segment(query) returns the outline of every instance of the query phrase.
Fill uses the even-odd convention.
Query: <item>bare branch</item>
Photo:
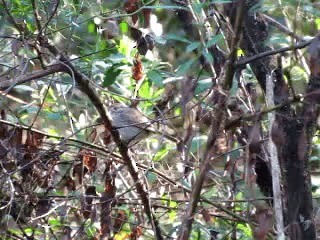
[[[50,75],[55,73],[62,72],[67,72],[67,68],[62,64],[55,64],[48,66],[46,69],[42,70],[33,71],[33,72],[22,75],[16,78],[11,78],[7,76],[0,77],[0,90],[3,90],[8,93],[17,85],[21,84]]]
[[[294,45],[278,49],[262,52],[253,56],[248,57],[240,60],[236,63],[236,66],[239,66],[247,64],[253,61],[261,59],[268,56],[273,55],[280,53],[297,49],[301,49],[306,47],[310,44],[313,39],[312,39]]]

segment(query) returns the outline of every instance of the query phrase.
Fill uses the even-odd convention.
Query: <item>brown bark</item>
[[[284,175],[284,194],[287,206],[285,213],[286,224],[290,226],[288,234],[292,239],[315,239],[315,231],[312,216],[312,197],[311,192],[310,177],[307,170],[310,144],[317,112],[314,99],[319,100],[314,94],[309,99],[309,103],[304,104],[302,113],[296,113],[294,108],[289,104],[285,105],[276,111],[276,116],[275,125],[277,130],[272,132],[278,134],[274,138],[282,142],[278,144],[278,157],[281,162]],[[264,43],[268,36],[268,29],[265,21],[259,12],[248,11],[244,19],[244,28],[241,46],[248,57],[252,57],[263,52],[272,50]],[[290,93],[287,84],[283,79],[281,65],[277,69],[274,55],[253,60],[250,64],[262,89],[266,91],[266,82],[267,76],[274,72],[273,77],[275,81],[274,94],[274,101],[276,105],[288,102]],[[259,166],[264,163],[257,159],[256,166],[257,182],[262,190],[272,188],[264,185],[268,184],[272,181],[257,181],[261,178],[266,177],[269,179],[269,169],[266,167],[262,169]],[[232,22],[237,2],[235,2],[225,7],[226,11]],[[317,77],[311,77],[308,93],[316,90],[319,86]],[[260,2],[257,0],[247,2],[248,9]],[[319,66],[312,68],[317,75]],[[319,62],[317,54],[312,62]],[[315,53],[315,50],[310,51]],[[307,225],[309,227],[302,227]]]

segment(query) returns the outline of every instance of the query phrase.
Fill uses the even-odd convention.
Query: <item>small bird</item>
[[[120,104],[115,104],[108,108],[112,118],[112,124],[115,129],[119,131],[120,137],[123,142],[129,145],[133,145],[144,139],[150,135],[151,133],[156,132],[154,128],[147,117],[144,116],[139,110]]]
[[[142,114],[139,110],[117,103],[108,108],[109,111],[112,118],[112,124],[115,129],[119,131],[120,139],[126,144],[131,146],[146,138],[151,134],[160,134],[170,140],[174,142],[178,142],[178,140],[169,134],[157,131],[147,117]]]

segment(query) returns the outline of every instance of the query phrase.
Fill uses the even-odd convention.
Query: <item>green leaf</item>
[[[166,39],[162,36],[155,36],[154,39],[157,44],[165,45],[164,44],[166,43]]]
[[[128,32],[129,28],[128,23],[124,21],[122,21],[119,25],[120,31],[125,34],[126,33]]]
[[[149,183],[152,184],[156,182],[157,180],[157,176],[153,173],[149,171],[148,171],[146,175],[146,177]]]
[[[108,57],[108,61],[110,61],[114,63],[120,63],[122,62],[126,59],[124,55],[120,53],[116,54],[112,54]]]
[[[193,43],[191,41],[179,35],[175,34],[167,34],[165,37],[166,40],[174,40],[183,42],[191,44],[189,43]]]
[[[50,226],[61,226],[61,222],[57,219],[55,218],[53,219],[49,219],[48,222]]]
[[[97,42],[96,46],[98,51],[101,51],[107,48],[107,44],[105,40],[101,40]]]
[[[213,64],[213,60],[214,62],[212,54],[209,52],[204,50],[202,53],[208,63],[209,62],[211,64]]]
[[[54,129],[49,129],[47,130],[48,134],[55,136],[59,136],[58,132]]]
[[[238,229],[242,230],[242,231],[245,236],[246,237],[250,237],[252,236],[252,232],[250,227],[249,224],[247,224],[239,223],[237,226]]]
[[[147,99],[152,98],[153,94],[153,91],[152,90],[150,81],[144,81],[139,90],[139,96],[142,98]]]
[[[190,53],[188,52],[191,52],[199,47],[201,44],[200,42],[193,42],[187,46],[186,51],[186,52]]]
[[[61,113],[55,112],[47,112],[46,115],[47,118],[51,120],[58,120],[63,119],[63,115]]]
[[[196,152],[200,150],[202,150],[200,149],[204,147],[207,142],[208,138],[206,135],[201,135],[203,136],[197,136],[192,139],[191,145],[190,152]]]
[[[222,40],[223,40],[223,36],[222,34],[218,34],[216,35],[209,39],[209,40],[206,44],[206,48],[208,48],[216,44]]]
[[[31,113],[35,113],[37,112],[39,108],[38,106],[34,106],[29,104],[29,105],[22,106],[20,111],[19,112],[21,111],[21,113],[27,113],[27,114]]]
[[[168,154],[169,150],[166,148],[162,148],[164,149],[158,150],[153,159],[153,161],[157,161],[161,160]]]
[[[203,7],[203,3],[194,2],[196,3],[192,3],[192,6],[194,11],[197,15],[201,14]]]
[[[19,54],[28,56],[29,58],[33,58],[37,57],[36,53],[34,51],[27,48],[22,48],[19,50]]]
[[[209,188],[208,191],[205,192],[201,195],[205,198],[209,198],[207,199],[214,197],[212,196],[216,196],[218,191],[216,190],[218,189],[213,188]]]
[[[180,65],[176,71],[176,75],[178,76],[185,75],[191,68],[191,67],[196,60],[197,59],[190,59],[189,61],[185,62],[186,63]]]
[[[208,79],[204,79],[199,81],[197,86],[195,90],[195,94],[199,94],[211,88],[213,83],[212,84],[212,79],[210,78],[206,78]]]
[[[238,86],[238,80],[235,74],[233,77],[232,89],[231,87],[230,91],[230,95],[233,96],[235,96],[239,87]]]
[[[148,79],[152,82],[157,86],[159,87],[163,87],[164,83],[163,85],[163,77],[159,71],[155,70],[152,70],[147,73],[147,75]]]
[[[316,18],[314,21],[316,25],[317,29],[320,29],[320,18]]]
[[[183,186],[189,189],[191,189],[191,186],[189,182],[187,181],[189,180],[183,179],[182,178],[182,182],[181,182]]]
[[[274,35],[273,33],[271,37],[270,35],[270,38],[268,42],[268,44],[271,44],[277,46],[286,46],[291,44],[291,39],[286,36],[285,36],[281,33],[274,33]]]
[[[52,87],[50,87],[48,91],[48,93],[46,97],[46,101],[49,103],[56,103],[57,101],[57,96],[56,98],[55,93]],[[45,109],[49,107],[44,107]],[[65,93],[65,89],[63,89],[64,91]]]
[[[118,68],[118,64],[116,64],[114,65],[105,71],[104,76],[104,80],[102,84],[103,87],[107,87],[111,85],[115,82],[117,77],[119,76],[122,71],[122,70]]]
[[[170,210],[168,213],[168,215],[170,223],[174,222],[176,220],[177,214],[177,210]],[[172,208],[177,208],[178,204],[174,201],[170,201],[169,203],[169,207]]]
[[[87,29],[89,33],[95,33],[96,31],[96,26],[94,22],[93,21],[89,21],[91,22],[88,22]]]

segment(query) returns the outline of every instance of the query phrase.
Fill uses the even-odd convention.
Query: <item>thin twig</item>
[[[253,61],[261,59],[268,56],[273,55],[280,53],[297,49],[300,49],[304,48],[310,44],[313,39],[305,41],[302,42],[291,46],[285,47],[278,49],[262,52],[258,54],[242,59],[235,63],[236,66],[239,66],[247,64]]]
[[[299,36],[293,32],[285,26],[279,22],[277,21],[273,18],[265,14],[261,13],[262,15],[269,23],[277,28],[283,32],[299,41],[303,41],[303,38]]]
[[[67,71],[66,67],[61,64],[54,64],[49,66],[46,68],[47,69],[34,71],[12,79],[10,79],[6,77],[0,77],[0,90],[4,90],[7,94],[8,93],[16,86],[42,77],[48,76],[48,75],[60,72],[67,72]]]
[[[56,14],[58,7],[60,3],[60,0],[56,0],[55,3],[54,8],[53,6],[53,10],[50,16],[41,29],[40,28],[39,35],[42,34],[43,30],[45,30],[55,14]]]
[[[38,219],[40,219],[50,215],[52,213],[57,209],[60,207],[61,207],[67,203],[67,199],[66,201],[64,201],[60,203],[54,207],[52,208],[47,212],[39,216],[32,218],[31,218],[29,222],[32,222]]]
[[[41,28],[40,17],[38,13],[38,9],[37,11],[35,0],[31,0],[33,11],[34,16],[37,28],[40,34]]]

